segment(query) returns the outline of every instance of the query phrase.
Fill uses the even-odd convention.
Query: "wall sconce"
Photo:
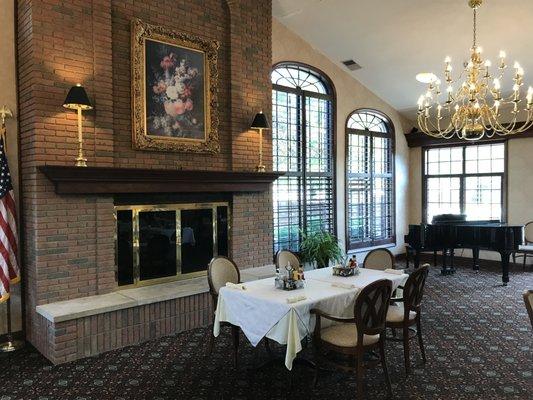
[[[80,83],[70,89],[64,102],[63,106],[64,108],[77,110],[78,122],[78,156],[76,159],[76,167],[87,167],[87,159],[83,155],[83,147],[82,124],[82,111],[90,110],[93,109],[85,90]]]
[[[256,114],[251,125],[251,129],[257,129],[259,132],[259,163],[256,168],[256,172],[265,172],[267,168],[263,164],[263,129],[270,129],[267,119],[265,115],[261,110],[260,112]]]

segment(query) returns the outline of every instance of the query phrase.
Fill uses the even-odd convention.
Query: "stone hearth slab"
[[[112,293],[81,298],[42,305],[36,307],[37,312],[51,322],[56,323],[90,316],[148,304],[161,302],[208,292],[209,290],[206,276],[190,279],[116,291]],[[275,276],[275,268],[273,264],[260,267],[241,270],[241,278],[243,282],[267,278]]]

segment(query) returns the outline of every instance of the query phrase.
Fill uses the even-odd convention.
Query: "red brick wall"
[[[113,197],[55,195],[51,182],[36,171],[36,166],[46,164],[72,165],[77,152],[75,112],[63,109],[61,105],[69,88],[77,82],[84,84],[96,110],[84,114],[85,150],[89,165],[100,166],[229,170],[252,170],[257,163],[258,134],[248,129],[250,121],[259,109],[269,110],[271,101],[270,79],[271,55],[271,1],[236,0],[19,0],[18,5],[18,40],[21,144],[20,148],[23,204],[22,226],[24,246],[23,256],[27,309],[26,325],[28,338],[46,354],[54,339],[42,339],[50,329],[34,312],[36,305],[109,292],[117,288],[114,278]],[[130,20],[135,17],[150,23],[163,25],[221,42],[218,58],[219,73],[220,153],[215,155],[139,151],[133,150],[131,141]],[[234,196],[232,254],[242,268],[261,265],[272,261],[272,205],[270,192],[258,194],[241,194]],[[270,169],[272,159],[270,135],[266,134],[264,143],[266,164]]]

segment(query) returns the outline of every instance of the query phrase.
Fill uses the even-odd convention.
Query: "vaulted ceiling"
[[[416,73],[430,71],[442,75],[444,57],[451,55],[456,73],[467,58],[472,42],[472,13],[465,0],[273,0],[273,13],[275,18],[302,37],[312,45],[342,67],[341,60],[353,59],[363,67],[359,71],[348,72],[355,78],[410,119],[414,119],[417,97],[425,91],[424,85],[415,80]],[[485,0],[478,12],[478,42],[483,48],[483,57],[496,63],[500,49],[506,51],[510,66],[517,59],[525,70],[525,85],[533,85],[533,0]],[[510,80],[505,80],[504,84],[511,85]]]

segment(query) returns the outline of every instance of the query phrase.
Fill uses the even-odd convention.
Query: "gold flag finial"
[[[12,118],[13,116],[13,114],[11,110],[5,105],[1,108],[0,109],[0,117],[2,125],[3,127],[5,124],[5,119],[8,118]]]

